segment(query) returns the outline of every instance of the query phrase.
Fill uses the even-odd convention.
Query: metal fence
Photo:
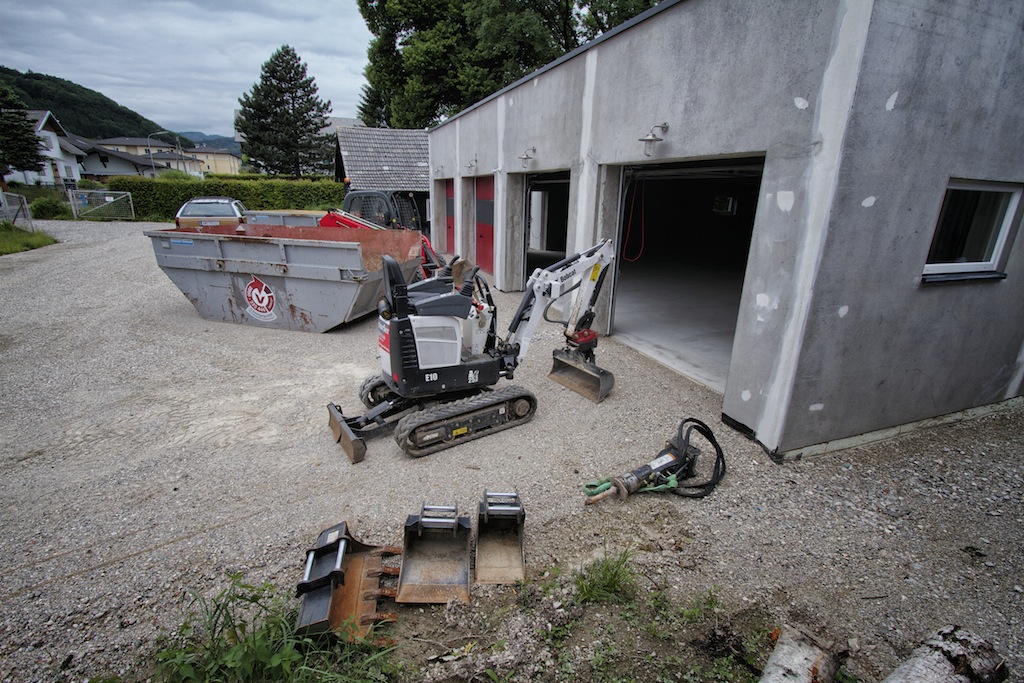
[[[68,196],[72,210],[76,219],[110,220],[124,219],[134,221],[135,215],[131,194],[127,192],[68,190]]]
[[[0,221],[8,221],[23,229],[32,230],[34,229],[27,201],[23,195],[4,192],[0,194]]]

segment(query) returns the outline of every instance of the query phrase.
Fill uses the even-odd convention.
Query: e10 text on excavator
[[[395,259],[383,256],[384,295],[378,307],[378,348],[381,372],[364,380],[359,396],[367,411],[359,416],[345,416],[339,405],[328,403],[329,427],[354,464],[364,460],[367,439],[392,430],[398,445],[413,458],[423,456],[527,422],[535,413],[538,401],[531,391],[512,385],[493,388],[502,378],[511,380],[529,350],[530,340],[541,319],[563,325],[565,347],[554,351],[550,378],[598,403],[612,390],[614,375],[596,365],[597,334],[591,327],[595,317],[594,308],[616,251],[609,239],[546,268],[537,268],[527,282],[526,291],[503,339],[497,335],[497,311],[488,284],[477,268],[458,258],[438,269],[431,278],[406,284]],[[566,321],[548,318],[552,304],[575,292]]]

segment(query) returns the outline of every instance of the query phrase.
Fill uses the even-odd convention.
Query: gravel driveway
[[[91,676],[141,677],[158,633],[180,624],[183,591],[218,592],[230,571],[291,589],[300,577],[305,550],[321,530],[344,519],[365,542],[401,545],[401,524],[425,502],[451,504],[470,512],[486,489],[519,489],[527,511],[526,550],[530,573],[551,565],[574,566],[608,547],[637,546],[638,562],[663,569],[677,591],[696,593],[716,584],[726,605],[759,604],[783,621],[799,622],[851,646],[851,670],[867,682],[884,676],[923,639],[944,624],[957,623],[991,642],[1018,676],[1024,668],[1024,409],[1017,405],[967,422],[909,433],[893,440],[779,466],[758,447],[719,422],[722,398],[610,339],[602,342],[599,359],[616,377],[616,390],[597,406],[545,378],[558,329],[543,325],[515,382],[534,391],[541,407],[530,424],[424,458],[411,460],[387,437],[370,443],[365,461],[354,466],[330,437],[325,406],[329,400],[355,411],[360,382],[375,371],[375,319],[364,319],[322,336],[206,321],[157,267],[146,231],[166,224],[36,221],[62,243],[36,251],[0,257],[0,681],[84,680]],[[725,451],[729,470],[718,490],[702,501],[651,493],[584,507],[582,482],[629,471],[656,455],[684,416],[711,424]],[[521,295],[498,294],[500,322],[506,324]]]

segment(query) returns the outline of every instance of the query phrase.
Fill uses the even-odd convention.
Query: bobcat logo
[[[475,384],[479,382],[479,370],[470,370],[468,373],[468,382],[471,384]]]
[[[245,297],[248,304],[247,313],[255,319],[267,322],[275,320],[277,316],[274,311],[275,301],[275,296],[272,288],[254,275],[245,290]]]

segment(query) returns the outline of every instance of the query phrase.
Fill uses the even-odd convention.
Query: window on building
[[[1011,241],[1019,219],[1017,214],[1021,193],[1021,186],[986,182],[954,180],[948,184],[923,275],[995,273],[1000,269],[1005,248]]]

